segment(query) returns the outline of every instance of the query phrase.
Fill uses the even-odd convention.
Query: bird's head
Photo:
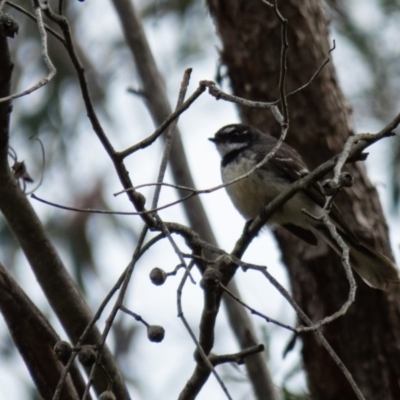
[[[256,133],[252,127],[242,124],[231,124],[225,126],[216,132],[215,136],[208,139],[216,145],[217,149],[222,157],[231,152],[235,150],[240,150],[248,147],[253,144],[254,140],[256,140]]]

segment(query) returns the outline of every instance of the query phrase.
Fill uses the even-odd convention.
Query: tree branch
[[[60,339],[43,315],[13,279],[0,261],[0,308],[12,338],[31,375],[34,382],[41,396],[45,399],[51,398],[61,374],[62,368],[61,362],[57,359],[53,349],[55,345]],[[64,387],[60,400],[78,400],[83,393],[85,385],[78,369],[74,365]]]

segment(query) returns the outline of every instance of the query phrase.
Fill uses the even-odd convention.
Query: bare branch
[[[120,310],[125,313],[131,316],[137,321],[141,323],[147,327],[149,326],[149,323],[148,323],[139,315],[126,308],[127,307],[123,306],[124,305],[120,306]]]
[[[226,93],[219,89],[213,81],[204,80],[199,83],[208,88],[210,95],[214,97],[218,100],[222,99],[223,100],[237,104],[247,107],[266,109],[269,109],[278,123],[282,125],[284,118],[280,112],[278,107],[276,106],[275,102],[262,102],[249,100],[245,99]]]
[[[319,67],[305,84],[298,88],[290,92],[286,95],[286,99],[287,98],[303,90],[312,84],[315,79],[326,65],[331,61],[331,54],[336,48],[336,44],[335,40],[333,40],[333,44],[328,53],[328,54],[325,59]]]
[[[48,75],[30,88],[23,91],[6,97],[0,98],[0,103],[9,101],[13,99],[21,97],[29,94],[48,84],[52,80],[56,73],[56,70],[48,54],[47,41],[47,35],[46,30],[44,26],[42,15],[42,11],[39,3],[35,1],[33,3],[34,12],[40,36],[42,52],[42,56],[43,60],[49,71]]]
[[[86,78],[85,71],[80,61],[74,46],[68,20],[64,17],[54,13],[48,5],[45,10],[48,17],[59,25],[64,35],[66,48],[73,64],[76,70],[86,110],[93,129],[97,136],[113,163],[121,183],[125,189],[134,187],[125,166],[110,142],[96,114],[90,94]],[[131,190],[127,195],[137,211],[144,211],[144,200],[142,195]],[[152,228],[155,224],[154,219],[146,213],[141,215],[146,224]]]
[[[262,353],[265,349],[263,344],[258,344],[260,345],[253,346],[247,349],[245,349],[237,353],[232,354],[220,355],[216,355],[210,354],[209,358],[211,362],[214,366],[219,365],[225,363],[235,363],[239,365],[243,364],[246,357],[259,353]]]
[[[62,364],[58,360],[53,350],[54,346],[60,339],[45,317],[19,286],[0,262],[0,310],[9,329],[10,334],[24,361],[39,392],[43,398],[50,398],[57,384],[62,368]],[[65,400],[72,399],[78,400],[84,391],[84,383],[81,375],[75,366],[67,380],[61,398]]]
[[[157,181],[159,185],[163,181],[169,158],[172,144],[173,136],[178,121],[177,117],[170,125],[166,136],[164,152],[160,166]],[[189,276],[193,284],[195,282],[189,271],[182,254],[177,245],[173,239],[167,227],[160,218],[158,214],[154,216],[160,225],[163,233],[168,239],[179,258],[181,262],[185,267],[189,273]],[[187,69],[184,74],[180,90],[176,107],[176,111],[180,107],[181,107],[185,97],[187,90],[190,78],[191,73],[191,69]],[[157,207],[158,201],[162,186],[158,185],[155,191],[152,203],[152,207],[153,209]]]
[[[156,129],[154,133],[147,138],[136,144],[116,154],[119,158],[123,159],[137,151],[145,148],[153,144],[156,139],[160,137],[167,127],[177,118],[192,105],[195,100],[205,91],[205,87],[200,83],[198,88],[196,90],[186,101],[164,120],[164,122]]]
[[[252,266],[247,264],[246,267],[247,268],[255,269],[261,272],[271,283],[285,298],[292,306],[295,310],[299,316],[310,328],[313,324],[309,317],[305,314],[295,301],[294,301],[290,295],[268,271],[266,267]],[[349,371],[329,344],[324,337],[319,328],[318,330],[317,328],[316,333],[320,340],[322,344],[345,376],[359,400],[365,400],[365,399]]]
[[[185,271],[185,273],[178,288],[177,293],[178,315],[196,345],[197,359],[198,363],[194,372],[182,391],[178,399],[180,400],[191,399],[198,393],[202,386],[203,379],[204,379],[203,375],[213,373],[228,399],[231,399],[228,391],[223,382],[215,370],[205,351],[203,349],[200,343],[197,339],[184,316],[182,304],[182,293],[186,280],[189,275],[189,271]],[[190,270],[194,263],[192,261],[188,269]],[[198,362],[202,360],[202,363]]]
[[[34,21],[37,22],[37,18],[31,13],[24,8],[19,5],[7,0],[5,3],[6,4],[24,14]],[[44,28],[62,43],[65,44],[64,38],[57,32],[45,24],[44,23]]]
[[[123,275],[122,285],[118,295],[116,303],[115,303],[111,312],[106,321],[106,324],[100,339],[97,344],[97,350],[98,350],[96,363],[92,367],[88,382],[87,383],[85,392],[81,400],[87,399],[91,385],[96,373],[97,367],[100,365],[106,340],[108,335],[110,331],[114,320],[120,308],[123,304],[124,298],[135,266],[137,262],[141,255],[141,248],[144,242],[148,229],[147,227],[144,227],[141,232],[139,237],[138,242],[130,263],[126,271]]]
[[[282,127],[288,129],[289,121],[288,107],[287,103],[286,88],[287,62],[287,53],[289,45],[287,35],[288,23],[287,19],[283,17],[278,8],[277,0],[274,0],[274,11],[278,18],[281,23],[281,50],[279,83],[280,101],[282,105],[283,123]]]
[[[226,287],[224,285],[220,284],[225,293],[227,294],[237,302],[245,308],[249,310],[252,314],[256,315],[264,319],[267,323],[272,323],[283,328],[297,333],[299,329],[296,329],[288,325],[282,323],[256,310],[248,305],[236,296]]]
[[[75,349],[79,349],[86,340],[91,330],[94,326],[101,316],[104,310],[111,299],[114,295],[120,288],[125,279],[126,274],[131,264],[129,264],[112,288],[103,300],[100,305],[96,312],[93,316],[91,320],[86,326],[83,332],[77,341],[76,340]],[[52,400],[58,400],[67,375],[68,374],[77,354],[77,351],[74,351],[69,360],[67,364],[66,364],[58,382],[58,384],[53,396]],[[150,240],[144,245],[142,247],[138,256],[138,259],[165,235],[159,234]]]

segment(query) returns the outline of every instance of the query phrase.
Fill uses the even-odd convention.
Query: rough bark
[[[400,399],[400,353],[400,312],[397,289],[393,288],[385,293],[368,287],[356,277],[358,285],[356,301],[347,314],[324,329],[324,334],[350,371],[366,399]],[[281,26],[273,10],[259,1],[235,0],[208,0],[208,5],[222,42],[221,61],[227,68],[234,94],[252,100],[271,101],[279,98],[278,88],[281,46]],[[341,151],[346,138],[353,133],[350,108],[339,86],[333,64],[329,63],[310,86],[289,98],[290,128],[287,142],[296,148],[311,169]],[[295,299],[310,317],[315,321],[338,310],[347,297],[348,285],[338,256],[322,243],[317,247],[312,247],[281,231],[277,231],[276,235],[282,250],[283,259],[288,269]],[[327,23],[319,0],[279,2],[280,11],[289,23],[288,37],[289,41],[287,83],[288,92],[305,84],[322,63],[330,48]],[[346,168],[353,174],[356,184],[338,197],[337,204],[353,231],[387,254],[391,254],[387,234],[387,227],[376,190],[367,178],[364,166],[360,163]],[[303,335],[303,358],[312,399],[352,399],[356,397],[341,372],[312,334]],[[281,128],[267,111],[240,107],[241,119],[277,136]]]

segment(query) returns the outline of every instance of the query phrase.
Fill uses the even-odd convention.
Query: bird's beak
[[[208,138],[208,140],[214,143],[216,143],[217,142],[215,138]]]

